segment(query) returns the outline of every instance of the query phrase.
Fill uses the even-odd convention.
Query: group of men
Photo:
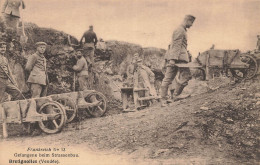
[[[188,83],[191,78],[191,74],[189,68],[179,68],[176,64],[186,63],[191,62],[191,57],[187,50],[187,35],[186,33],[187,29],[191,27],[195,19],[195,17],[191,15],[186,15],[183,22],[173,33],[172,40],[166,55],[165,58],[166,69],[165,76],[162,82],[161,89],[162,106],[167,106],[168,101],[167,97],[169,85],[175,80],[175,86],[173,94],[173,97],[178,97],[182,92],[184,88]],[[46,68],[47,63],[44,54],[47,44],[43,42],[37,42],[36,45],[37,48],[36,53],[30,56],[26,65],[25,70],[31,73],[27,81],[30,85],[32,97],[39,97],[46,96],[47,92],[48,78]],[[97,40],[97,36],[93,30],[93,26],[90,26],[88,31],[84,33],[80,41],[81,45],[84,39],[85,41],[82,49],[76,49],[77,64],[73,68],[77,73],[80,91],[87,88],[88,71],[90,65],[94,64],[94,51]],[[13,96],[14,98],[19,99],[21,95],[15,84],[9,81],[15,82],[11,75],[11,73],[7,61],[4,56],[6,49],[6,43],[1,42],[0,55],[1,53],[0,64],[2,71],[0,69],[0,81],[1,85],[0,92],[0,101],[3,94],[1,93],[6,92]],[[142,86],[149,88],[151,95],[156,95],[156,93],[153,85],[154,81],[154,75],[148,67],[144,66],[138,54],[135,54],[134,60],[127,70],[132,73],[128,75],[130,79],[134,78],[129,75],[136,73],[136,79],[142,78],[143,81]],[[135,83],[140,85],[139,82]]]
[[[25,67],[25,71],[29,73],[29,76],[27,82],[29,84],[32,98],[42,97],[47,95],[47,90],[49,82],[48,78],[47,69],[47,61],[44,55],[46,50],[47,44],[44,42],[38,42],[34,45],[36,46],[36,51],[33,55],[29,56],[28,60]],[[97,40],[95,32],[93,32],[93,26],[90,26],[89,30],[85,32],[82,38],[85,38],[84,49],[77,49],[76,52],[77,64],[73,66],[73,70],[77,73],[79,85],[79,90],[83,90],[87,89],[87,83],[89,66],[93,64],[94,60],[94,50]],[[5,56],[6,50],[6,42],[2,41],[0,43],[0,102],[3,101],[4,94],[5,92],[11,95],[13,100],[17,100],[22,99],[22,93],[18,88],[15,80],[12,75],[12,73],[8,64],[8,61]]]
[[[47,92],[48,79],[46,67],[47,63],[46,64],[46,59],[44,56],[47,44],[44,42],[37,42],[36,45],[36,53],[30,56],[25,67],[25,70],[29,72],[29,77],[27,81],[30,85],[30,88],[33,99],[34,98],[45,96],[46,96]],[[13,100],[17,100],[22,99],[22,94],[20,90],[19,90],[16,82],[13,76],[9,66],[8,61],[5,56],[6,50],[6,44],[3,40],[0,43],[0,102],[3,101],[4,94],[5,92],[11,95]]]

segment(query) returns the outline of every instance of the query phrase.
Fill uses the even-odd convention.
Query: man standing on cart
[[[167,55],[166,62],[166,67],[167,65],[165,76],[162,82],[161,88],[162,106],[163,107],[167,106],[167,98],[168,88],[176,76],[177,74],[178,76],[178,80],[181,80],[176,85],[176,87],[174,93],[174,97],[176,97],[181,94],[184,88],[188,83],[188,82],[191,78],[191,74],[189,68],[180,68],[175,65],[178,64],[187,63],[191,61],[191,59],[190,55],[187,50],[187,33],[186,35],[187,28],[191,27],[195,19],[195,17],[191,15],[186,15],[183,22],[181,26],[180,26],[173,32],[172,39],[169,51]]]
[[[3,98],[5,92],[11,95],[13,100],[17,100],[22,99],[22,95],[18,89],[16,83],[13,78],[10,68],[8,64],[8,61],[4,55],[5,55],[6,51],[6,43],[2,41],[0,41],[0,104]]]
[[[31,92],[32,96],[32,98],[36,98],[46,96],[47,94],[48,81],[47,70],[47,66],[46,59],[44,56],[47,44],[44,42],[38,42],[34,45],[36,45],[37,49],[35,54],[31,55],[28,59],[25,69],[26,71],[31,72],[27,81],[30,85]]]

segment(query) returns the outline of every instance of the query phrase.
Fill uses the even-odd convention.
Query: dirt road
[[[61,133],[53,135],[43,135],[32,137],[25,136],[17,137],[17,134],[8,139],[0,142],[0,146],[6,148],[11,146],[23,150],[29,146],[62,146],[74,152],[79,152],[81,157],[76,160],[78,164],[95,164],[93,161],[97,161],[96,164],[255,164],[259,161],[259,120],[259,110],[260,108],[258,94],[260,90],[259,82],[248,82],[226,87],[210,92],[191,97],[185,100],[179,101],[172,104],[166,108],[161,108],[158,102],[154,107],[132,113],[124,113],[97,118],[86,119],[80,123],[80,130],[75,129],[76,123],[69,124]],[[87,158],[90,162],[86,162],[83,158]]]

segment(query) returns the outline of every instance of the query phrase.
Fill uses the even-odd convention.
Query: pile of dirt
[[[253,160],[260,161],[259,153],[259,149],[260,145],[259,140],[260,132],[259,134],[260,124],[259,126],[260,114],[259,112],[260,108],[260,89],[259,82],[246,82],[248,83],[239,84],[235,86],[230,86],[227,90],[227,87],[225,90],[221,89],[221,92],[227,96],[223,97],[216,97],[213,99],[209,99],[204,103],[203,107],[207,107],[208,110],[202,111],[196,114],[199,122],[197,126],[203,130],[204,139],[203,137],[204,142],[212,144],[216,144],[220,146],[224,147],[228,150],[230,155],[237,158],[247,160]]]

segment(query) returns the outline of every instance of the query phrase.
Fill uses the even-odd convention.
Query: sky
[[[190,14],[195,15],[196,19],[192,27],[188,31],[188,48],[192,54],[196,56],[198,52],[202,52],[210,48],[214,43],[216,49],[239,49],[243,51],[251,50],[256,47],[257,38],[256,35],[260,35],[260,0],[166,0],[75,0],[24,0],[26,8],[22,13],[25,21],[35,23],[41,27],[48,27],[63,31],[72,35],[79,39],[83,33],[87,30],[89,25],[93,25],[98,38],[102,38],[105,40],[116,40],[139,44],[144,47],[156,47],[166,49],[171,40],[172,32],[181,24],[185,14]]]

